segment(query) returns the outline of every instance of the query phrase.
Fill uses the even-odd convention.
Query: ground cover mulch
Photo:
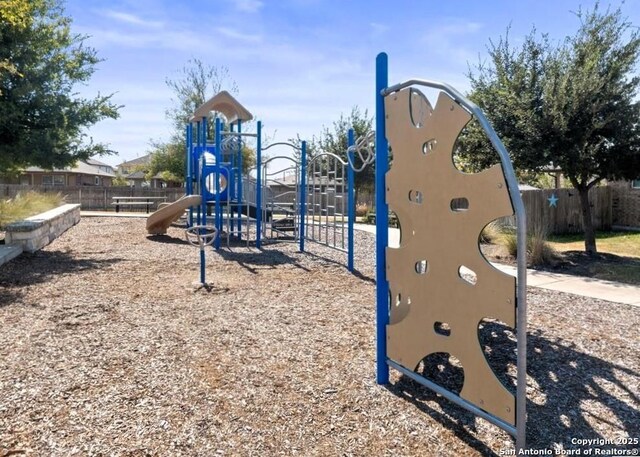
[[[356,276],[344,269],[344,254],[308,244],[311,254],[298,253],[296,244],[267,245],[263,251],[236,245],[207,255],[207,275],[211,288],[193,288],[199,274],[198,250],[183,241],[183,228],[171,227],[167,236],[147,237],[140,219],[86,218],[40,252],[23,255],[0,268],[0,455],[66,456],[71,455],[162,456],[170,455],[431,456],[502,455],[514,445],[509,435],[396,374],[387,388],[375,384],[374,303],[374,236],[357,232]],[[604,443],[581,444],[578,440],[640,438],[640,308],[533,288],[529,292],[528,443],[538,449],[624,448]],[[510,330],[491,322],[480,333],[491,364],[512,389],[514,355]],[[441,365],[444,382],[455,382],[456,373]]]

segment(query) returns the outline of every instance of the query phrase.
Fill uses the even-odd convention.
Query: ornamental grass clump
[[[19,193],[12,199],[0,200],[0,229],[3,229],[9,223],[29,217],[52,209],[64,203],[64,197],[59,193],[40,193],[33,191],[23,192]]]

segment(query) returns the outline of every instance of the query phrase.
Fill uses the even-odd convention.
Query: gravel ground
[[[86,218],[39,253],[19,257],[0,268],[0,456],[17,455],[57,456],[78,455],[152,456],[162,455],[436,456],[502,455],[514,445],[510,436],[396,374],[388,388],[374,384],[374,236],[358,231],[356,242],[358,275],[352,275],[342,266],[345,255],[311,244],[312,254],[300,254],[292,243],[272,244],[259,253],[255,248],[235,247],[207,255],[209,289],[195,288],[199,262],[197,249],[185,243],[181,227],[171,227],[167,236],[147,238],[141,219]],[[571,440],[640,438],[640,308],[531,288],[529,295],[529,321],[528,444],[535,448],[587,449]],[[491,365],[507,374],[501,377],[511,388],[514,360],[509,330],[490,322],[481,331]],[[433,374],[454,385],[461,382],[455,366],[447,366]],[[597,445],[602,449],[623,446]]]

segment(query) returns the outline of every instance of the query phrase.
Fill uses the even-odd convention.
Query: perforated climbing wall
[[[484,318],[497,319],[514,328],[516,298],[515,279],[492,267],[481,254],[478,239],[483,228],[494,219],[514,214],[502,169],[499,164],[478,174],[465,174],[456,169],[453,162],[453,149],[458,135],[471,118],[470,114],[442,91],[434,108],[418,90],[406,88],[385,97],[386,135],[393,152],[393,162],[386,176],[386,196],[389,209],[397,215],[401,228],[400,248],[387,248],[387,275],[390,291],[390,323],[387,328],[388,358],[413,371],[424,358],[433,353],[448,353],[460,360],[464,373],[464,383],[459,396],[511,424],[515,424],[515,398],[500,382],[487,363],[478,336],[478,326]]]

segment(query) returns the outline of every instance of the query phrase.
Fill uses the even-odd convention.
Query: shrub
[[[558,255],[548,242],[548,230],[543,226],[535,226],[528,230],[526,247],[527,253],[527,260],[528,264],[533,266],[538,265],[552,265],[556,263],[558,259]],[[517,257],[517,239],[515,231],[509,231],[502,234],[502,242],[511,256]]]
[[[356,206],[355,211],[356,217],[365,217],[369,211],[369,206],[365,203],[357,203]]]
[[[44,194],[32,191],[24,193],[18,193],[14,199],[4,200],[0,200],[0,228],[4,228],[8,224],[15,221],[20,220],[39,213],[47,211],[61,205],[64,201],[64,197],[59,193],[48,193]]]
[[[494,244],[499,243],[501,239],[504,231],[500,224],[496,221],[492,221],[483,229],[480,235],[480,242],[487,244]]]

